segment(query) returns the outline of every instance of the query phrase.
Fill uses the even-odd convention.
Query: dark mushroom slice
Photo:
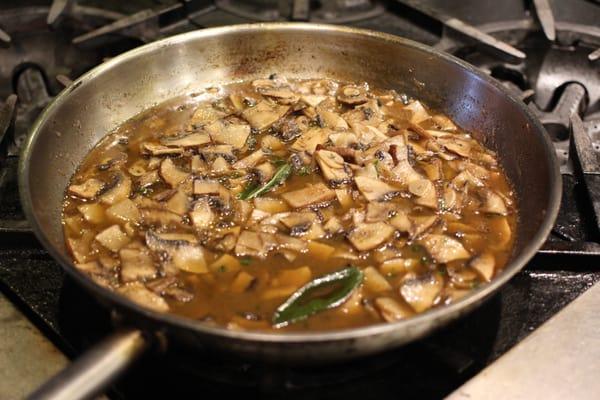
[[[155,156],[174,155],[179,155],[183,153],[184,149],[180,147],[174,147],[166,146],[158,144],[151,143],[143,143],[142,148],[142,153],[151,155]]]
[[[332,200],[336,197],[335,191],[330,189],[322,183],[318,183],[313,185],[308,184],[305,188],[284,193],[280,195],[288,204],[294,208],[302,208],[310,205],[322,203]]]
[[[172,237],[166,234],[160,234],[150,230],[145,233],[146,244],[153,252],[160,252],[167,255],[167,262],[180,270],[192,273],[196,273],[200,274],[208,272],[207,264],[205,258],[205,251],[203,247],[187,236]]]
[[[160,296],[151,291],[139,282],[132,282],[117,289],[118,292],[137,304],[144,306],[154,311],[161,312],[167,312],[170,308],[166,301]]]
[[[242,117],[254,128],[260,131],[267,129],[286,114],[290,108],[289,106],[272,104],[266,101],[262,101],[253,107],[245,109],[242,113]]]
[[[94,178],[90,178],[81,184],[70,185],[68,189],[69,194],[74,195],[81,198],[89,200],[93,199],[105,188],[105,183],[98,179]]]
[[[120,279],[125,283],[155,278],[157,271],[154,261],[150,253],[146,249],[140,248],[130,248],[126,247],[119,250],[120,264]]]
[[[355,248],[360,251],[367,251],[376,248],[391,239],[394,233],[394,228],[383,222],[378,222],[374,223],[359,223],[348,235],[348,239]]]

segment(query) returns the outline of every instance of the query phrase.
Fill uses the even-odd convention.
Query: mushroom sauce
[[[430,111],[423,103],[391,90],[372,89],[367,85],[321,80],[291,81],[273,75],[267,79],[216,88],[166,102],[127,121],[94,148],[75,174],[65,196],[63,220],[66,242],[77,266],[96,282],[156,311],[173,313],[233,329],[286,331],[342,329],[401,319],[453,302],[500,273],[511,253],[517,219],[512,190],[493,153],[454,124],[447,116]]]

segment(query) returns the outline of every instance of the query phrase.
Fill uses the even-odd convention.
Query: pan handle
[[[66,368],[44,384],[28,397],[29,400],[70,400],[87,399],[100,393],[109,385],[136,360],[150,347],[150,339],[142,331],[134,329],[127,329],[116,332],[93,347],[73,362]]]

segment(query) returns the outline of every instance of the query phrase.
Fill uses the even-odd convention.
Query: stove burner
[[[118,13],[74,5],[63,12],[59,29],[53,29],[47,23],[48,9],[44,7],[33,7],[13,9],[0,13],[0,25],[10,32],[10,44],[0,49],[0,99],[6,98],[15,92],[19,98],[14,110],[15,116],[14,130],[9,141],[8,155],[16,155],[29,127],[40,112],[63,87],[56,77],[77,77],[104,60],[140,44],[142,41],[120,37],[108,37],[96,47],[73,46],[69,38],[122,16]]]
[[[378,1],[370,0],[331,0],[325,1],[291,0],[216,0],[217,7],[237,16],[257,21],[273,21],[282,20],[305,21],[333,23],[348,23],[372,18],[383,13],[384,8]]]

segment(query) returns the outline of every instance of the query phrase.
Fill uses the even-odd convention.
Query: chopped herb
[[[249,150],[254,150],[256,147],[257,143],[257,139],[255,136],[251,135],[252,136],[249,136],[246,142],[246,146],[247,146]]]
[[[312,171],[312,169],[310,166],[306,166],[306,165],[301,167],[297,170],[297,174],[300,176],[305,176],[309,175]]]
[[[249,257],[242,257],[239,261],[241,262],[239,263],[246,266],[251,264],[253,260]]]
[[[141,195],[144,196],[147,196],[153,193],[153,188],[149,186],[144,186],[139,188],[137,192]]]
[[[362,271],[356,267],[350,265],[350,267],[325,275],[313,280],[302,287],[293,294],[281,305],[277,309],[273,317],[272,322],[275,327],[283,327],[296,322],[304,320],[310,316],[319,312],[336,307],[344,303],[356,288],[362,283],[363,277]],[[334,291],[329,294],[312,296],[321,289],[328,286],[334,286]]]
[[[223,265],[222,265],[217,268],[218,272],[222,273],[227,271],[227,268]]]
[[[270,155],[269,161],[277,167],[279,167],[285,164],[286,164],[285,158],[284,160],[283,158],[276,156],[272,155],[271,157]]]
[[[268,192],[278,185],[285,181],[289,176],[292,169],[291,165],[286,163],[286,164],[281,165],[272,178],[266,184],[261,187],[258,187],[253,190],[249,190],[247,187],[241,194],[240,192],[239,198],[243,200],[248,200],[262,195]]]

